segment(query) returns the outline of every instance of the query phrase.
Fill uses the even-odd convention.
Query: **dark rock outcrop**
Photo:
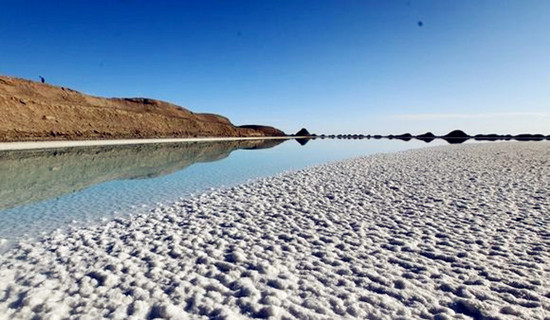
[[[454,144],[459,144],[464,142],[470,139],[471,137],[463,131],[461,130],[453,130],[446,135],[441,137],[443,139],[449,143]]]
[[[428,143],[434,140],[436,137],[433,133],[429,132],[426,133],[421,135],[418,135],[414,137],[417,139],[423,141],[427,143]]]
[[[394,138],[397,139],[405,141],[409,141],[414,137],[409,133],[404,133],[406,134],[396,135],[395,134]]]
[[[309,131],[305,128],[303,128],[299,130],[295,135],[296,136],[312,136],[311,132],[310,134]]]
[[[545,136],[541,134],[521,134],[514,136],[514,139],[520,141],[540,141],[545,139]]]
[[[470,136],[463,131],[461,130],[454,130],[442,137],[451,138],[469,138]]]
[[[504,136],[496,134],[479,134],[474,136],[474,139],[478,141],[496,141],[504,139]]]

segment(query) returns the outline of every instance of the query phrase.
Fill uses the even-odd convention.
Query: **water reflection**
[[[302,146],[306,145],[311,139],[307,138],[296,138],[298,139],[294,139]]]
[[[259,149],[272,148],[285,140],[239,140],[241,141],[198,142],[166,144],[149,144],[122,146],[85,147],[42,150],[12,151],[0,152],[0,209],[6,209],[47,199],[59,197],[65,194],[75,192],[108,181],[122,179],[136,179],[157,177],[169,174],[187,167],[195,163],[216,161],[227,157],[233,151],[239,149]]]

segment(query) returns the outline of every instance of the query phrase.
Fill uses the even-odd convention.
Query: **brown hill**
[[[0,141],[110,139],[137,138],[196,137],[249,137],[284,136],[284,132],[274,128],[265,126],[248,126],[236,127],[226,118],[220,115],[201,113],[194,113],[179,106],[162,101],[144,98],[104,98],[87,95],[74,90],[12,77],[0,76]]]

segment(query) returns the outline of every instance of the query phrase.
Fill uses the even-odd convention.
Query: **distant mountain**
[[[104,98],[87,95],[71,89],[12,77],[0,76],[0,141],[51,140],[116,139],[131,138],[202,137],[250,137],[285,136],[284,132],[269,126],[235,126],[226,118],[219,115],[203,113],[194,113],[182,107],[163,101],[145,98]]]

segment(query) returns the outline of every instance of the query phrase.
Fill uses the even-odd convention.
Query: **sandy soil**
[[[145,98],[105,98],[90,96],[68,88],[55,86],[12,77],[0,76],[0,141],[120,139],[143,138],[208,137],[282,136],[283,132],[272,127],[262,126],[236,127],[226,118],[220,115],[201,113],[194,113],[182,107],[163,101]]]

